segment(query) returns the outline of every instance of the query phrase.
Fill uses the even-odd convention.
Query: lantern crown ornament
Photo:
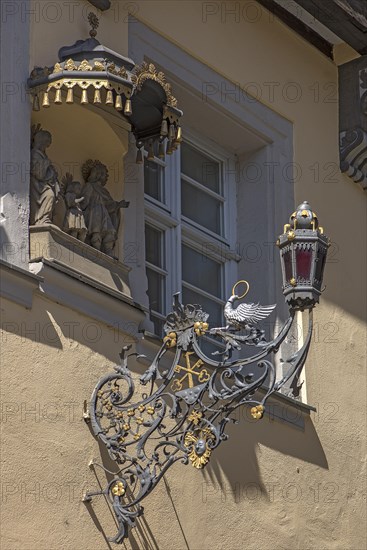
[[[319,300],[322,290],[322,282],[328,247],[330,243],[328,238],[319,224],[317,216],[306,200],[297,207],[290,217],[289,223],[284,226],[284,231],[277,241],[280,251],[283,282],[283,292],[289,306],[294,309],[302,311],[313,307]]]
[[[115,474],[93,459],[89,467],[104,469],[108,482],[104,488],[86,492],[82,500],[89,503],[94,496],[103,495],[114,511],[118,525],[118,533],[108,540],[121,544],[143,511],[141,503],[154,489],[170,467],[177,462],[188,464],[199,470],[207,467],[216,448],[229,437],[225,429],[230,422],[237,423],[235,412],[240,406],[248,407],[253,421],[260,421],[267,412],[267,400],[273,393],[282,391],[284,396],[299,399],[301,385],[300,376],[311,344],[313,308],[320,296],[323,272],[329,242],[318,224],[317,217],[307,202],[303,202],[291,216],[278,242],[283,272],[283,290],[289,309],[289,316],[276,336],[268,341],[260,324],[268,317],[274,315],[275,305],[262,305],[244,300],[250,291],[250,284],[245,279],[235,283],[224,307],[223,316],[226,323],[223,327],[211,327],[209,315],[198,305],[181,305],[178,292],[174,296],[172,312],[168,315],[164,327],[165,335],[157,354],[143,374],[135,376],[129,366],[137,357],[127,346],[122,350],[120,365],[99,380],[91,396],[89,408],[85,415],[93,433],[106,447],[110,457],[116,464]],[[282,345],[295,328],[296,310],[307,310],[309,315],[308,332],[302,346],[290,350]],[[204,353],[201,342],[208,337],[219,343],[219,349],[209,356]],[[279,377],[274,359],[275,354],[285,367]]]
[[[163,152],[163,145],[166,140],[169,154],[176,150],[182,139],[180,120],[183,113],[177,106],[177,99],[173,96],[171,86],[166,80],[164,73],[160,71],[151,63],[144,62],[140,65],[135,65],[134,61],[104,46],[96,38],[99,22],[96,14],[90,13],[88,18],[91,28],[87,40],[78,40],[70,46],[64,46],[59,49],[57,62],[51,67],[34,67],[27,82],[29,92],[33,98],[33,110],[38,111],[42,108],[48,108],[53,104],[57,105],[78,102],[82,105],[90,104],[100,108],[114,109],[130,123],[140,154],[142,147],[148,149],[149,144],[157,143]],[[141,160],[138,153],[137,162]]]

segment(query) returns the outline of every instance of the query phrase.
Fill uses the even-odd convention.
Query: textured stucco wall
[[[167,486],[164,481],[146,501],[145,517],[134,531],[126,547],[174,549],[189,548],[258,548],[363,548],[363,502],[361,442],[356,435],[355,422],[345,410],[353,410],[348,395],[342,399],[336,387],[331,399],[322,389],[319,393],[318,412],[305,417],[305,430],[265,418],[261,423],[252,422],[244,410],[239,416],[239,425],[229,428],[230,439],[214,453],[210,466],[203,473],[177,464],[166,476]],[[97,379],[110,370],[123,344],[132,338],[36,294],[30,311],[4,299],[3,312],[1,397],[2,407],[2,548],[31,550],[108,548],[104,535],[114,533],[114,523],[103,498],[95,498],[88,508],[80,501],[84,490],[98,487],[97,479],[87,465],[90,459],[105,460],[105,452],[99,448],[82,418],[83,402],[88,398]],[[315,363],[309,362],[316,372],[323,371],[322,346],[314,346]],[[314,386],[326,384],[322,375],[314,382],[312,371],[308,378],[308,387],[315,396]],[[288,412],[289,419],[300,417],[301,411]],[[97,469],[97,477],[104,483],[104,475]],[[142,366],[135,365],[134,372],[142,373]],[[353,386],[354,399],[358,394],[358,388]],[[107,459],[105,466],[115,469]]]
[[[365,428],[366,268],[366,196],[360,188],[338,170],[337,66],[253,2],[239,2],[240,16],[226,13],[227,3],[137,1],[129,5],[134,15],[238,85],[238,97],[241,102],[241,87],[255,92],[259,99],[294,123],[294,185],[297,202],[307,197],[333,242],[325,275],[326,291],[315,313],[316,326],[306,370],[308,401],[319,409],[307,419],[305,431],[265,419],[256,425],[241,417],[240,425],[230,428],[230,439],[217,450],[207,471],[201,472],[177,464],[166,476],[170,491],[163,482],[145,503],[145,516],[125,547],[175,549],[278,548],[361,550],[366,547],[364,447]],[[102,337],[94,344],[82,329],[71,338],[64,324],[75,320],[82,326],[94,321],[36,295],[31,311],[4,300],[3,319],[16,324],[5,331],[1,369],[3,398],[2,492],[3,549],[96,549],[109,547],[97,523],[108,533],[114,532],[113,520],[101,498],[94,500],[92,516],[79,499],[85,484],[88,488],[96,486],[95,476],[87,467],[88,459],[99,456],[99,450],[81,416],[82,402],[88,397],[97,379],[115,362],[122,345],[112,329],[100,324]],[[32,21],[31,64],[53,64],[58,47],[87,35],[87,25],[75,17],[72,21],[63,9],[62,20],[52,23],[45,17]],[[128,3],[111,1],[116,7],[102,16],[98,37],[107,45],[126,54],[128,33],[126,19]],[[60,327],[57,338],[47,335],[22,337],[21,322],[34,329],[35,325]],[[62,419],[51,420],[63,410]],[[276,181],[282,178],[274,166]],[[36,416],[25,411],[36,410]]]

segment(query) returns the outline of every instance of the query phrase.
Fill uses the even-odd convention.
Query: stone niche
[[[123,202],[124,190],[124,157],[128,148],[129,124],[120,117],[108,115],[101,109],[101,114],[87,106],[62,104],[33,113],[32,122],[33,129],[38,125],[52,135],[52,143],[47,146],[46,154],[57,174],[57,186],[61,187],[61,200],[63,204],[63,210],[56,205],[51,219],[35,220],[34,212],[38,207],[31,209],[30,241],[30,262],[46,260],[55,266],[76,276],[84,277],[98,285],[130,296],[127,267],[122,264],[123,249],[124,207],[128,206]],[[86,163],[89,159],[107,167],[108,175],[104,193],[112,203],[118,205],[119,222],[114,223],[115,230],[113,241],[101,246],[93,240],[99,233],[86,235],[87,230],[74,231],[70,229],[73,223],[78,227],[93,223],[93,216],[98,216],[98,204],[92,216],[88,210],[90,203],[83,204],[87,199],[88,189]],[[77,193],[72,193],[75,182],[81,183],[76,185]],[[31,177],[31,198],[32,196],[32,175]],[[38,158],[42,160],[42,152]]]

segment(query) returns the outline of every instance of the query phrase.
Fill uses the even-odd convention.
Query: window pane
[[[164,281],[165,277],[149,268],[146,270],[148,282],[148,288],[149,304],[151,309],[155,311],[160,313],[164,313],[164,295],[163,291],[164,287]]]
[[[181,179],[181,194],[182,214],[192,220],[215,233],[220,235],[222,234],[221,227],[222,202],[202,191]]]
[[[163,167],[152,161],[145,159],[144,164],[144,189],[145,193],[157,200],[164,203],[163,174]]]
[[[199,339],[199,346],[204,354],[208,356],[210,358],[218,360],[218,356],[216,357],[211,357],[211,355],[215,352],[220,351],[218,352],[223,352],[223,348],[216,340],[209,338],[204,337],[204,338]]]
[[[146,260],[150,263],[159,267],[163,267],[163,232],[158,230],[147,224],[145,226],[145,238],[146,256]]]
[[[220,164],[188,144],[184,142],[181,145],[181,172],[186,175],[219,194],[222,194],[220,182]]]
[[[205,297],[199,293],[187,288],[183,285],[182,293],[183,297],[183,304],[200,304],[205,312],[209,314],[208,322],[211,328],[216,327],[223,326],[223,318],[222,316],[223,306]]]
[[[165,322],[165,321],[159,318],[152,314],[151,313],[150,318],[153,323],[154,327],[154,334],[156,334],[158,336],[163,337],[164,330],[163,329]]]
[[[215,296],[221,297],[221,293],[222,287],[221,282],[222,268],[221,264],[194,250],[184,245],[182,247],[182,276],[183,280]]]

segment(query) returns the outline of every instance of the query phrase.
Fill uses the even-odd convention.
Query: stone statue
[[[129,206],[124,200],[118,202],[113,199],[108,191],[105,187],[108,179],[108,171],[106,166],[99,161],[90,159],[82,166],[82,173],[86,183],[83,189],[83,199],[80,205],[84,211],[85,218],[88,231],[87,238],[87,242],[95,248],[111,256],[117,239],[117,235],[120,219],[120,208]]]
[[[50,132],[41,129],[40,125],[32,126],[32,137],[31,162],[30,173],[31,177],[30,186],[30,221],[31,225],[35,225],[48,224],[52,223],[52,218],[57,197],[60,189],[58,181],[58,174],[52,163],[46,153],[46,149],[52,144],[52,137]]]
[[[64,199],[67,209],[64,221],[63,228],[64,231],[83,242],[85,241],[87,234],[87,228],[85,222],[83,210],[81,208],[80,203],[84,200],[84,196],[81,196],[82,186],[79,181],[73,181],[73,176],[69,173],[62,179],[65,191]]]
[[[108,171],[106,166],[98,160],[89,160],[82,166],[82,174],[85,182],[84,186],[78,181],[74,181],[73,176],[68,172],[59,184],[57,171],[46,153],[46,149],[52,144],[52,134],[39,126],[32,126],[32,133],[30,197],[30,225],[53,224],[79,240],[86,243],[112,257],[120,222],[120,209],[129,205],[124,201],[115,201],[105,187],[108,179]]]

